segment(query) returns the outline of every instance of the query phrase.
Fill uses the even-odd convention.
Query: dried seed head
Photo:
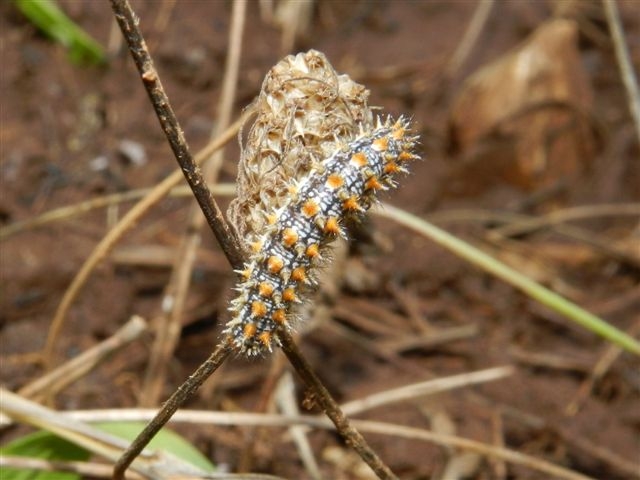
[[[361,127],[373,127],[373,116],[367,104],[369,92],[364,86],[356,83],[346,75],[338,75],[324,55],[316,50],[293,56],[288,56],[271,69],[264,80],[261,91],[251,107],[255,112],[255,120],[246,138],[238,168],[238,197],[230,204],[228,215],[241,240],[257,238],[265,226],[265,212],[272,212],[285,204],[289,198],[291,186],[346,141],[357,135]]]

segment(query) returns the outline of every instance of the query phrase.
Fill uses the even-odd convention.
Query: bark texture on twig
[[[202,384],[226,359],[232,351],[230,344],[223,344],[217,348],[205,362],[173,393],[153,419],[137,437],[118,460],[114,468],[113,479],[120,480],[124,479],[125,472],[134,459],[138,456],[149,442],[183,404],[188,399],[197,391]]]
[[[302,379],[313,392],[315,400],[334,424],[348,445],[354,449],[359,455],[372,469],[380,479],[390,480],[397,478],[368,445],[365,439],[351,424],[331,395],[321,382],[299,350],[289,333],[282,329],[278,333],[283,351]]]

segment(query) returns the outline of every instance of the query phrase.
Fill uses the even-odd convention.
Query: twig
[[[603,0],[603,5],[616,56],[629,101],[629,108],[634,121],[638,143],[640,144],[640,92],[637,80],[625,40],[624,33],[616,3],[614,0]]]
[[[140,399],[140,406],[153,406],[157,404],[162,392],[162,388],[165,383],[167,366],[175,350],[181,330],[183,312],[191,282],[192,273],[196,258],[196,251],[201,242],[201,232],[204,222],[198,203],[194,202],[189,214],[188,225],[183,234],[170,279],[165,292],[162,304],[170,307],[161,313],[156,337],[147,369]],[[218,118],[212,133],[213,139],[226,129],[230,121],[239,71],[241,44],[246,8],[246,0],[235,0],[233,4],[229,51],[218,108]],[[207,182],[212,183],[216,181],[222,162],[223,149],[219,149],[205,165],[204,174]]]
[[[148,195],[130,209],[124,217],[111,229],[94,249],[90,256],[81,267],[65,292],[52,320],[43,354],[45,367],[49,368],[52,364],[55,344],[69,309],[93,270],[108,254],[123,235],[132,228],[141,217],[154,205],[167,195],[171,190],[183,177],[182,170],[178,169],[154,187]],[[222,135],[216,141],[212,142],[202,151],[197,155],[196,162],[202,161],[219,148],[235,137],[240,127],[244,122],[244,117],[237,121]]]
[[[226,343],[219,346],[210,356],[171,396],[144,429],[129,446],[115,464],[113,472],[113,480],[123,480],[127,469],[132,462],[142,451],[149,442],[166,423],[184,402],[192,396],[209,376],[225,361],[232,351],[230,344]]]
[[[0,227],[0,241],[5,240],[10,237],[26,230],[41,227],[50,223],[61,221],[90,212],[94,210],[137,200],[146,196],[151,192],[152,188],[141,188],[97,197],[74,204],[52,209],[34,217],[12,223],[6,226]],[[235,192],[235,185],[228,183],[208,185],[213,195],[232,196]],[[188,186],[179,186],[172,189],[167,196],[185,197],[194,195]]]
[[[445,78],[450,79],[455,75],[467,58],[476,44],[481,33],[486,24],[494,4],[494,0],[481,0],[477,5],[472,18],[459,44],[444,70]]]
[[[134,315],[131,319],[107,339],[45,375],[26,385],[19,390],[18,394],[35,400],[42,398],[46,394],[51,394],[59,391],[88,373],[97,365],[116,351],[138,338],[146,330],[147,325],[142,317]]]
[[[362,436],[350,423],[338,405],[313,371],[310,366],[304,358],[288,332],[280,328],[278,335],[283,351],[300,376],[315,395],[314,400],[318,402],[325,413],[331,420],[348,445],[352,447],[375,473],[382,480],[397,478],[370,447]]]
[[[111,0],[113,11],[127,43],[131,54],[141,76],[142,81],[164,132],[176,158],[206,218],[208,223],[232,266],[236,269],[240,269],[243,265],[241,250],[235,237],[225,220],[223,214],[209,190],[198,166],[194,161],[191,155],[182,130],[172,109],[137,24],[139,24],[127,0]]]

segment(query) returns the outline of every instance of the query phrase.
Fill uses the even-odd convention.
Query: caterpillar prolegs
[[[394,176],[407,171],[406,164],[417,157],[414,152],[416,137],[411,134],[409,121],[402,117],[395,121],[378,119],[376,127],[364,132],[315,165],[307,176],[289,186],[290,201],[276,211],[266,212],[268,225],[263,233],[251,243],[253,252],[240,274],[241,280],[236,288],[238,294],[231,304],[232,319],[226,325],[225,332],[238,350],[250,356],[270,351],[276,338],[275,332],[279,325],[291,330],[295,317],[295,305],[303,301],[305,293],[315,285],[315,272],[332,240],[345,234],[343,227],[345,220],[361,214],[375,202],[377,192],[396,186]]]

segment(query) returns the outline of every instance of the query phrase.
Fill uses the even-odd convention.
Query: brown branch
[[[380,479],[387,480],[398,479],[370,447],[364,438],[351,424],[331,395],[314,372],[300,351],[289,333],[282,329],[277,332],[282,349],[289,360],[305,383],[313,392],[315,401],[317,401],[324,412],[331,420],[340,434],[349,446],[353,448],[370,467]]]
[[[138,22],[127,0],[111,0],[113,11],[142,79],[143,83],[160,123],[161,127],[167,138],[186,179],[216,238],[234,269],[241,269],[243,264],[241,250],[235,236],[226,221],[220,209],[207,186],[200,169],[194,161],[187,144],[182,130],[174,113],[149,53],[142,35],[138,27]]]
[[[171,396],[151,421],[146,426],[117,461],[113,471],[113,479],[118,480],[123,480],[125,476],[125,471],[133,461],[142,451],[149,442],[183,404],[194,395],[202,384],[226,359],[232,351],[230,343],[223,343],[210,356]]]

